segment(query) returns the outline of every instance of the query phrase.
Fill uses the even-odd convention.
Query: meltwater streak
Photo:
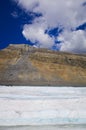
[[[33,125],[32,126],[31,130],[35,130],[35,125],[36,127],[38,126],[37,130],[39,130],[41,124],[42,125],[59,125],[65,125],[65,128],[67,125],[67,127],[71,125],[81,124],[80,128],[81,127],[83,123],[83,129],[85,126],[85,130],[86,128],[85,123],[86,125],[86,88],[81,87],[77,88],[71,87],[33,87],[14,87],[16,86],[11,87],[1,86],[0,89],[0,126],[24,126],[25,125],[29,126]],[[13,127],[12,130],[14,129],[15,130],[15,127]],[[49,127],[50,126],[47,126],[47,130]],[[0,130],[2,128],[4,127],[0,127]],[[11,127],[8,129],[11,130]],[[26,130],[25,127],[24,128],[24,130]],[[41,129],[42,130],[44,127],[41,128]],[[16,130],[17,130],[17,127],[16,128]],[[22,128],[22,130],[23,130],[23,127]]]

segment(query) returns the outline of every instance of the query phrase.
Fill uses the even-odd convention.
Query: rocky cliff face
[[[0,52],[0,84],[3,85],[42,85],[64,86],[86,86],[86,55],[81,55],[66,53],[61,52],[57,52],[45,49],[39,49],[22,44],[23,45],[11,45],[7,48],[1,51]]]

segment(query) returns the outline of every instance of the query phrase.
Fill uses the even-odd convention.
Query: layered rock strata
[[[45,49],[39,49],[23,44],[19,45],[11,45],[7,48],[1,51],[0,52],[0,85],[25,85],[27,86],[32,85],[39,86],[37,85],[44,86],[48,86],[46,85],[53,86],[86,86],[86,55],[74,54],[73,54],[62,52],[53,51]]]

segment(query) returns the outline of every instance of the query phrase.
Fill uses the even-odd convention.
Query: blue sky
[[[27,14],[22,11],[24,10],[21,10],[21,9],[17,7],[16,3],[15,3],[10,0],[1,0],[0,5],[0,14],[1,18],[0,23],[0,48],[3,48],[9,44],[14,43],[29,43],[23,36],[21,32],[22,32],[23,25],[28,22],[27,21],[28,18],[28,20],[32,20],[33,18],[31,16],[27,16]],[[17,17],[16,16],[12,16],[14,12],[18,12],[18,13],[22,15]],[[24,16],[26,16],[27,19],[26,20],[25,18],[24,20]]]
[[[82,53],[86,52],[86,5],[86,1],[84,0],[35,0],[1,0],[0,5],[0,18],[1,16],[0,23],[0,49],[7,47],[10,44],[19,44],[24,43],[32,45],[39,47],[53,49],[61,51],[74,52]]]

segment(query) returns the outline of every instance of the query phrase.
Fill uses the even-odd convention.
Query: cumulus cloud
[[[34,22],[33,24],[27,25],[28,24],[24,25],[23,32],[22,32],[24,36],[25,36],[27,40],[29,40],[37,45],[37,47],[47,48],[51,48],[53,46],[54,42],[52,38],[50,37],[48,36],[50,35],[43,33],[45,32],[45,28],[43,24],[40,24],[40,27],[39,24],[39,23]]]
[[[66,31],[59,35],[58,40],[62,41],[60,50],[63,51],[71,52],[82,53],[86,52],[86,32],[83,31],[83,30],[80,30],[71,32]]]
[[[24,25],[22,34],[23,32],[24,37],[28,40],[28,39],[35,43],[36,43],[37,46],[51,48],[55,45],[55,39],[54,37],[50,37],[49,34],[45,33],[46,30],[49,30],[56,27],[60,28],[64,28],[64,32],[59,35],[60,36],[56,38],[58,39],[62,39],[63,38],[62,42],[59,46],[61,51],[74,51],[78,50],[82,52],[83,52],[83,49],[86,49],[85,43],[86,44],[85,32],[80,30],[76,31],[75,30],[76,27],[86,22],[86,13],[85,15],[86,7],[82,4],[85,3],[85,0],[13,0],[17,2],[18,6],[20,6],[26,12],[29,14],[29,12],[40,13],[43,15],[41,17],[37,17],[32,23],[33,24],[28,24]]]

